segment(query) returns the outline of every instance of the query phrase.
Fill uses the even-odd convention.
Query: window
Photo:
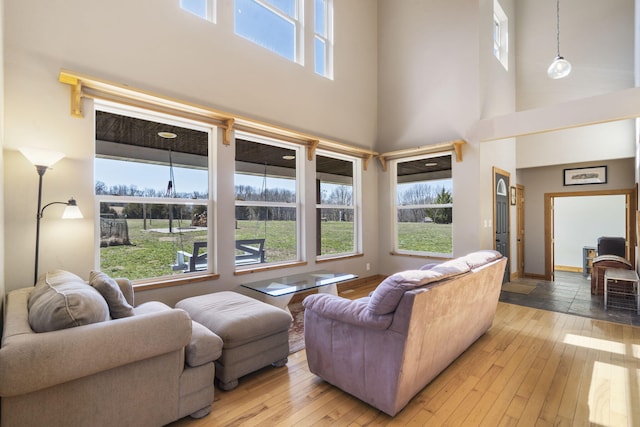
[[[494,0],[493,29],[493,52],[495,56],[500,62],[504,66],[505,70],[508,70],[508,19],[502,8],[497,0]]]
[[[299,162],[302,157],[302,147],[296,144],[287,143],[240,132],[236,132],[235,200],[236,269],[251,268],[264,263],[270,264],[297,261],[301,259],[299,248],[300,220]]]
[[[314,64],[316,73],[328,78],[333,78],[333,45],[332,41],[333,25],[333,0],[314,0]]]
[[[453,252],[452,236],[453,188],[451,163],[452,155],[449,153],[445,155],[415,157],[408,159],[391,161],[394,195],[396,207],[395,236],[396,234],[395,250],[399,253],[446,256],[451,256]]]
[[[302,17],[300,0],[235,0],[235,33],[294,62],[302,63]]]
[[[209,271],[206,247],[211,238],[207,217],[212,205],[209,186],[209,171],[213,163],[211,157],[212,133],[210,128],[186,121],[176,121],[164,116],[156,116],[140,111],[127,110],[108,104],[96,104],[95,123],[95,195],[99,208],[96,215],[97,239],[99,246],[99,269],[109,274],[127,277],[133,280],[176,275],[197,271]],[[203,249],[190,268],[190,260],[197,242],[203,242]]]
[[[180,7],[185,10],[194,14],[197,16],[215,23],[216,21],[216,13],[215,4],[216,0],[180,0]]]
[[[317,257],[333,257],[337,255],[352,254],[356,252],[358,247],[359,223],[357,207],[359,182],[358,175],[360,160],[323,152],[316,155],[316,228],[317,232],[316,253]]]

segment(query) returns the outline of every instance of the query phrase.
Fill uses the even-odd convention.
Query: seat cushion
[[[36,332],[46,332],[69,328],[109,320],[109,308],[105,300],[99,292],[73,273],[61,270],[56,270],[47,273],[39,280],[29,298],[28,305],[28,317],[31,328]]]
[[[188,312],[192,319],[208,328],[223,340],[223,348],[227,349],[236,347],[288,330],[292,321],[291,316],[283,310],[268,304],[238,293],[229,291],[223,291],[184,299],[176,304],[176,308],[181,308]]]

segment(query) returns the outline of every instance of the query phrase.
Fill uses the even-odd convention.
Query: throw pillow
[[[99,292],[106,301],[108,305],[110,314],[113,319],[129,317],[134,315],[133,307],[128,303],[116,281],[103,272],[93,271],[90,273],[89,284]]]
[[[45,273],[38,282],[30,296],[28,303],[28,317],[31,328],[36,332],[47,332],[105,321],[109,319],[109,310],[105,300],[98,291],[89,286],[79,277],[72,273],[61,270]]]

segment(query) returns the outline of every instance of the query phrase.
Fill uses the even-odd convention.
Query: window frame
[[[450,208],[453,210],[455,204],[453,164],[454,155],[454,151],[446,151],[437,153],[423,154],[389,160],[390,181],[390,193],[392,210],[391,215],[392,245],[392,252],[400,255],[421,256],[443,258],[452,258],[454,251],[454,222],[452,217],[451,228],[451,252],[445,252],[419,251],[403,249],[400,248],[399,239],[399,228],[398,213],[400,209],[446,208]],[[454,202],[449,204],[425,204],[399,205],[398,200],[398,176],[397,174],[398,164],[408,162],[419,160],[427,160],[431,158],[442,157],[447,155],[451,157],[451,197]]]
[[[128,196],[100,195],[95,193],[95,174],[93,181],[94,210],[95,214],[94,235],[95,248],[94,263],[101,270],[100,221],[100,203],[113,203],[169,205],[179,205],[183,206],[204,205],[207,209],[207,253],[211,255],[207,256],[207,270],[192,272],[185,272],[160,276],[132,279],[134,285],[138,284],[171,282],[182,279],[188,280],[198,276],[215,276],[217,270],[216,231],[215,227],[216,207],[215,198],[217,130],[216,126],[171,115],[100,99],[95,99],[94,104],[94,124],[95,122],[95,112],[102,111],[134,118],[187,128],[208,133],[207,160],[208,184],[208,197],[199,199],[183,198]],[[95,151],[96,143],[94,138],[94,161],[98,158]],[[185,249],[191,252],[191,247]],[[176,261],[173,259],[168,262]]]
[[[240,207],[270,207],[295,208],[295,212],[296,222],[295,226],[296,234],[296,254],[295,259],[267,262],[258,264],[234,265],[234,273],[239,274],[249,271],[272,268],[275,266],[299,263],[304,261],[305,255],[303,248],[305,226],[303,205],[304,195],[304,178],[305,174],[304,170],[305,162],[301,161],[305,158],[304,148],[302,145],[285,141],[276,137],[268,137],[245,131],[236,130],[235,135],[235,140],[241,139],[247,141],[284,148],[295,152],[295,202],[247,201],[237,200],[235,194],[235,188],[236,184],[235,177],[238,172],[234,166],[234,209]]]
[[[338,205],[315,203],[316,220],[317,222],[317,209],[337,209],[341,208],[353,210],[353,240],[352,251],[341,253],[321,255],[316,254],[316,260],[321,261],[353,256],[362,253],[362,211],[361,207],[362,195],[362,159],[352,156],[325,150],[317,150],[315,154],[315,160],[319,156],[327,157],[352,162],[352,205]],[[322,237],[320,233],[316,237],[316,247],[318,247]],[[317,182],[317,166],[314,172],[314,182]],[[320,229],[316,223],[316,230]]]

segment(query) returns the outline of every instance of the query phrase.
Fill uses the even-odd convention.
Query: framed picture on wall
[[[564,186],[594,184],[607,184],[607,165],[603,166],[589,167],[583,168],[565,169],[563,170]]]
[[[510,188],[510,204],[512,205],[516,205],[516,187],[512,186]]]

